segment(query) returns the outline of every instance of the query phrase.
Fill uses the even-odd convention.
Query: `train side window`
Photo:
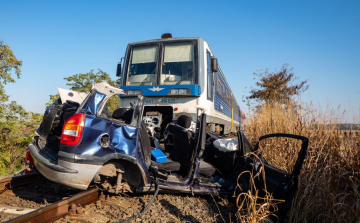
[[[228,94],[229,92],[228,98],[228,102],[230,106],[232,105],[231,92],[229,89]]]
[[[222,84],[220,79],[218,77],[217,82],[217,91],[222,97],[223,92],[222,94]]]
[[[224,83],[222,91],[223,98],[226,100],[224,101],[227,101],[226,97],[227,98],[226,94],[227,95],[226,91],[227,91]]]
[[[226,88],[225,84],[222,80],[220,76],[221,75],[223,77],[221,70],[218,67],[218,84],[220,85],[218,91],[218,92],[226,103],[227,100],[226,99]]]
[[[230,93],[229,95],[229,91],[230,90],[226,89],[226,101],[229,105],[230,104],[229,101]]]
[[[221,95],[222,93],[222,86],[220,85],[222,85],[219,75],[219,73],[217,73],[216,84],[216,89],[217,93]]]
[[[207,95],[207,99],[213,101],[213,76],[211,70],[211,58],[210,53],[211,52],[207,51],[207,74],[208,78],[207,76],[208,82]]]

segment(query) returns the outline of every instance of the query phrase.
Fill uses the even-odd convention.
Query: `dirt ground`
[[[12,193],[4,193],[0,195],[0,207],[14,207],[18,210],[25,209],[38,209],[44,207],[49,204],[62,200],[75,194],[80,192],[80,190],[74,189],[57,184],[46,179],[41,177],[37,182],[22,187],[18,187],[13,189]],[[9,214],[2,211],[0,214],[0,222],[4,222],[16,217],[18,215]]]
[[[234,198],[221,198],[208,195],[204,196],[197,196],[177,194],[159,194],[156,200],[151,206],[141,219],[137,219],[133,222],[224,222],[236,222],[235,214],[237,210]],[[68,216],[57,221],[58,223],[69,222],[115,222],[123,218],[129,217],[138,214],[149,202],[153,195],[151,194],[144,194],[142,195],[126,195],[112,196],[106,201],[101,201],[81,208],[84,213],[81,217]],[[16,207],[20,209],[24,208],[37,209],[71,196],[79,192],[79,190],[75,190],[64,186],[59,185],[42,178],[42,179],[35,183],[24,187],[20,187],[13,190],[13,194],[3,193],[0,197],[0,206]],[[16,215],[0,212],[0,222],[4,222],[16,217]]]
[[[148,211],[141,217],[131,222],[237,222],[235,215],[237,209],[234,202],[234,199],[230,199],[208,196],[197,196],[173,194],[159,194],[156,201],[152,205]],[[109,201],[98,201],[97,203],[85,206],[83,210],[85,214],[79,217],[74,217],[68,216],[55,222],[57,223],[82,222],[115,222],[121,219],[138,214],[148,203],[151,199],[153,195],[150,194],[146,195],[129,197],[123,196],[112,196]]]

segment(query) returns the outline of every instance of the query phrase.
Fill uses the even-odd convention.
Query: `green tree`
[[[110,85],[116,87],[120,87],[120,81],[119,79],[115,81],[110,78],[109,74],[108,74],[100,69],[98,69],[98,70],[95,74],[93,69],[90,72],[86,73],[81,73],[77,74],[67,77],[63,78],[68,82],[67,85],[71,87],[70,88],[71,90],[81,92],[89,92],[92,88],[92,84],[95,83],[99,83],[105,81]],[[119,107],[119,99],[116,97],[111,97],[107,103],[107,104],[111,113],[113,111]],[[46,107],[50,106],[59,97],[58,93],[57,95],[50,95],[50,100],[46,105]]]
[[[5,94],[4,86],[2,85],[9,83],[14,83],[15,81],[12,76],[14,71],[16,75],[19,78],[21,74],[21,69],[22,61],[18,60],[13,53],[13,52],[10,47],[1,40],[0,41],[0,110],[1,112],[4,108],[4,104],[8,99],[8,95]]]
[[[250,92],[251,95],[246,98],[252,100],[256,100],[258,102],[272,102],[279,103],[283,104],[291,100],[292,96],[300,94],[308,89],[307,80],[303,81],[300,81],[300,83],[294,84],[294,82],[300,78],[294,76],[293,68],[288,68],[288,64],[284,64],[280,70],[280,71],[269,72],[269,69],[257,71],[252,73],[259,78],[255,85],[260,89],[251,89]]]
[[[70,86],[70,89],[75,91],[84,92],[89,92],[92,88],[92,84],[95,83],[99,83],[105,81],[110,85],[113,86],[118,87],[120,86],[120,82],[119,80],[115,81],[110,78],[109,74],[108,74],[100,69],[98,69],[98,72],[94,73],[94,69],[89,72],[84,74],[79,73],[65,78],[64,79],[69,82],[67,85]]]
[[[22,61],[18,60],[13,53],[10,47],[0,40],[0,175],[6,175],[23,167],[24,163],[25,153],[35,133],[34,133],[41,121],[42,116],[39,114],[28,112],[20,105],[19,105],[14,101],[8,102],[8,95],[5,94],[4,85],[8,83],[15,83],[14,75],[15,76],[20,79]]]
[[[35,133],[34,133],[42,119],[42,115],[26,111],[22,106],[17,104],[15,101],[11,101],[11,102],[4,104],[2,112],[0,114],[0,175],[6,175],[10,173],[19,169],[24,166],[24,157],[29,144],[30,144]]]
[[[56,95],[49,95],[50,99],[49,100],[45,105],[46,109],[47,108],[50,106],[60,97],[59,94],[54,94]]]

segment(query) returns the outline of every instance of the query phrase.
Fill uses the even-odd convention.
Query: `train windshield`
[[[130,64],[126,81],[128,86],[137,85],[156,85],[156,75],[158,56],[159,49],[158,45],[148,45],[146,46],[134,46],[131,53]]]
[[[187,84],[195,84],[194,55],[194,45],[191,43],[176,43],[174,44],[164,44],[164,48],[162,58],[161,79],[161,85]]]
[[[151,85],[182,85],[195,84],[196,78],[194,52],[194,42],[188,42],[167,43],[135,46],[131,47],[130,57],[129,58],[127,72],[125,72],[126,81],[125,85],[128,86]],[[159,51],[162,54],[159,56]]]

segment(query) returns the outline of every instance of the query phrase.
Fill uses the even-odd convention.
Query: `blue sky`
[[[67,88],[64,77],[100,68],[115,78],[116,64],[124,54],[128,42],[159,38],[162,33],[169,32],[175,37],[201,36],[208,42],[218,61],[242,109],[248,114],[246,104],[241,97],[249,95],[249,87],[255,85],[253,72],[260,69],[279,69],[285,63],[289,63],[301,80],[309,79],[310,88],[301,98],[306,101],[311,101],[324,108],[330,103],[331,108],[350,111],[348,122],[360,116],[360,1],[200,1],[13,1],[0,0],[1,11],[0,16],[0,38],[11,47],[17,58],[23,61],[21,78],[14,84],[7,84],[5,89],[11,100],[15,100],[26,109],[34,112],[43,113],[45,103],[50,99],[48,95],[57,93],[57,87]]]

